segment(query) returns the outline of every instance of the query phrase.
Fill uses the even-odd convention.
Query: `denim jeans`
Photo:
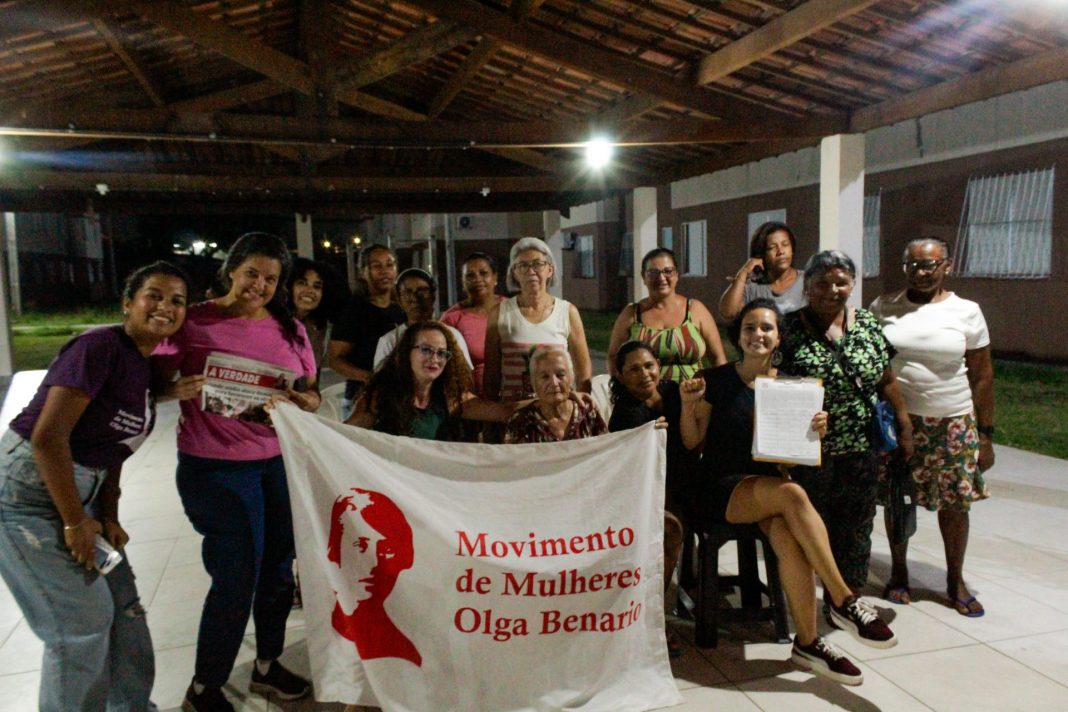
[[[32,630],[45,643],[39,693],[39,710],[61,712],[105,709],[111,712],[142,712],[151,709],[149,699],[154,679],[154,657],[145,614],[138,597],[133,573],[126,559],[105,577],[78,564],[67,550],[63,536],[63,523],[36,468],[29,443],[10,430],[0,440],[0,572]],[[90,512],[107,471],[74,465],[74,480],[83,503]]]
[[[197,644],[195,679],[208,687],[221,687],[229,679],[251,613],[255,623],[257,658],[271,661],[283,652],[286,622],[293,603],[292,567],[294,548],[291,512],[283,462],[281,456],[265,460],[241,461],[209,459],[178,453],[177,485],[186,513],[196,530],[203,535],[202,560],[212,582],[202,611]]]

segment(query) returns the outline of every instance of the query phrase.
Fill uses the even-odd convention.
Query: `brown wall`
[[[625,278],[619,276],[620,266],[620,251],[622,228],[620,222],[604,222],[564,228],[564,232],[580,235],[593,235],[594,245],[594,278],[584,278],[575,276],[578,254],[577,250],[563,250],[563,263],[560,267],[563,287],[563,297],[580,309],[587,309],[603,311],[620,309],[624,301]]]
[[[1052,261],[1050,278],[1032,280],[953,278],[949,286],[961,296],[979,302],[989,324],[995,353],[1068,362],[1068,258],[1068,140],[1059,140],[866,176],[865,193],[882,190],[881,221],[881,277],[863,280],[863,300],[866,304],[883,292],[904,288],[904,276],[899,267],[904,244],[915,237],[934,233],[954,244],[969,176],[1036,170],[1055,165]],[[670,188],[664,185],[659,192],[658,218],[661,226],[673,225],[676,237],[685,221],[708,219],[708,278],[682,278],[678,291],[699,298],[713,308],[726,284],[725,277],[734,274],[744,259],[743,241],[749,212],[785,208],[799,241],[795,265],[800,267],[818,247],[819,197],[817,185],[675,210],[670,210]]]

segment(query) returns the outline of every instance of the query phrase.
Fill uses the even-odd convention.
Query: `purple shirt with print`
[[[72,388],[87,394],[91,400],[74,427],[70,440],[73,461],[88,467],[118,467],[141,444],[150,432],[154,423],[155,407],[150,391],[150,371],[148,359],[140,353],[121,325],[93,329],[73,339],[63,347],[51,365],[41,385],[29,405],[11,421],[10,428],[24,438],[29,439],[44,405],[49,387],[60,386]]]

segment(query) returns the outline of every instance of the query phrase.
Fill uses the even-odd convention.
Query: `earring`
[[[122,316],[124,317],[128,317],[129,315],[129,311],[127,310],[123,310],[122,312]]]

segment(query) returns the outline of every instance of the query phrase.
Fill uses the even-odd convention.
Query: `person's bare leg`
[[[886,587],[885,597],[895,603],[909,604],[911,600],[908,589],[909,583],[909,576],[907,564],[908,538],[904,542],[897,544],[890,543],[891,558],[892,558],[890,575]],[[890,514],[887,507],[884,511],[884,522],[889,540],[892,529]]]
[[[778,559],[778,566],[781,583],[794,624],[797,642],[803,646],[811,645],[817,636],[816,602],[814,573],[803,550],[791,532],[782,517],[772,517],[759,522],[759,525],[766,535]]]
[[[748,478],[739,483],[732,493],[726,512],[726,520],[732,523],[751,523],[774,517],[781,517],[798,545],[803,549],[808,564],[819,576],[834,605],[839,606],[850,596],[855,594],[845,582],[835,562],[824,523],[801,487],[795,483],[775,477],[761,476]]]
[[[969,513],[944,509],[939,509],[938,514],[939,526],[943,540],[947,566],[947,592],[955,607],[959,607],[955,601],[968,601],[972,596],[963,579],[963,563],[967,547],[970,525]],[[967,606],[971,613],[982,611],[982,606],[977,601]]]

